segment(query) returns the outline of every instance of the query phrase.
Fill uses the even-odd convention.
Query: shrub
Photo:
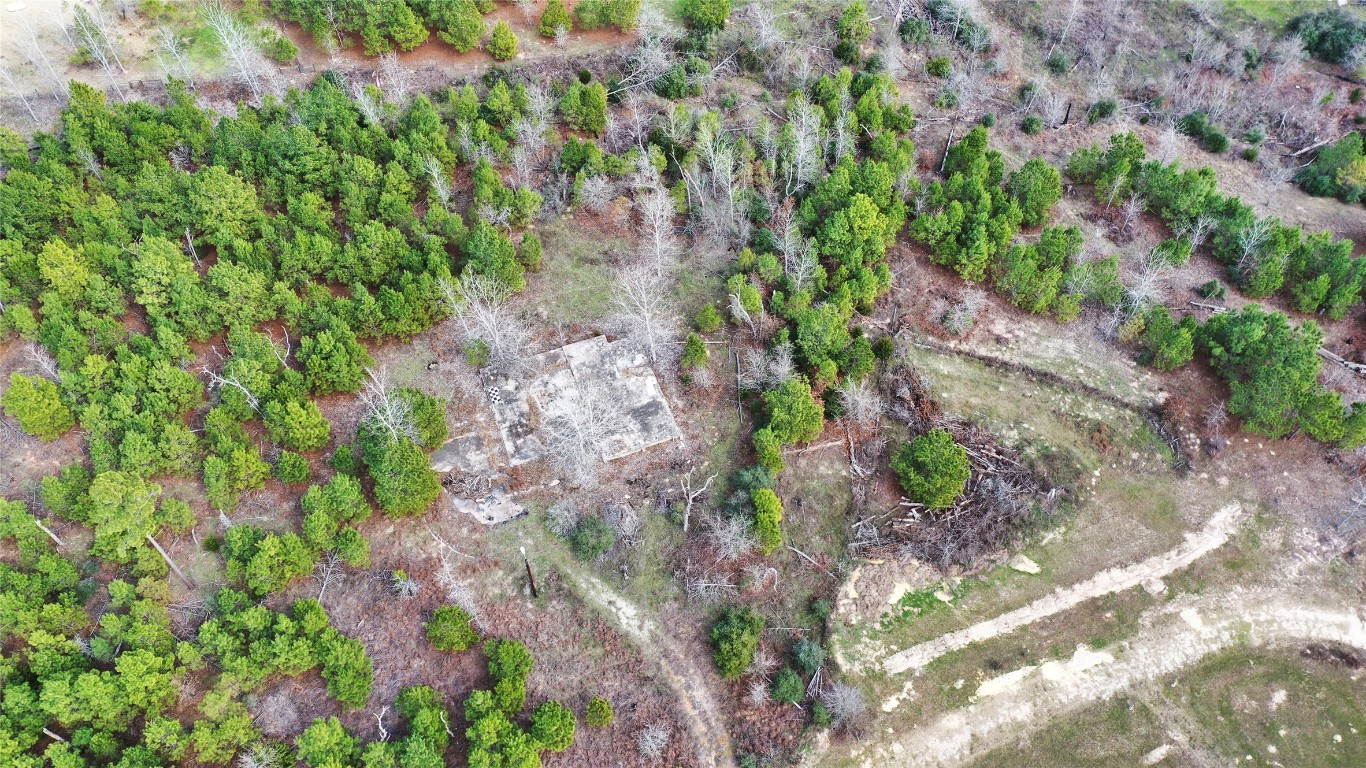
[[[1210,299],[1222,299],[1226,294],[1226,288],[1223,283],[1216,279],[1213,279],[1201,285],[1198,291],[1203,298]]]
[[[561,753],[572,745],[576,729],[576,722],[572,711],[558,701],[551,700],[540,705],[531,714],[531,736],[541,749]]]
[[[539,32],[542,37],[555,38],[560,27],[572,32],[573,22],[563,0],[549,0],[541,17],[539,27]]]
[[[708,303],[699,310],[694,321],[695,326],[699,332],[706,334],[714,333],[722,327],[723,319],[714,304]]]
[[[11,374],[8,387],[0,401],[6,414],[17,421],[21,429],[45,442],[53,441],[71,429],[75,423],[74,415],[64,403],[57,385],[47,379],[26,376],[16,372]]]
[[[1108,99],[1095,102],[1087,112],[1088,122],[1093,123],[1106,119],[1114,115],[1117,110],[1117,102],[1112,99]]]
[[[518,244],[517,255],[518,260],[525,269],[534,271],[540,269],[543,256],[543,245],[539,236],[533,232],[527,232]]]
[[[996,121],[996,117],[994,113],[986,113],[981,117],[980,123],[983,127],[990,128],[994,127]]]
[[[1179,323],[1174,323],[1165,307],[1156,307],[1148,313],[1145,325],[1143,362],[1159,370],[1168,371],[1181,367],[1194,356],[1194,332],[1196,325],[1194,318],[1188,315]]]
[[[296,453],[285,451],[279,457],[275,466],[275,476],[282,482],[288,484],[299,484],[307,481],[310,473],[309,461],[304,457]]]
[[[585,518],[579,522],[570,538],[571,550],[577,559],[587,562],[595,561],[607,553],[617,542],[617,532],[605,522],[597,518]]]
[[[1300,37],[1309,52],[1318,59],[1333,64],[1343,63],[1354,48],[1366,39],[1366,24],[1359,23],[1340,9],[1333,8],[1328,10],[1302,14],[1291,20],[1287,30]]]
[[[605,728],[610,726],[614,719],[614,713],[610,701],[602,697],[595,697],[589,701],[585,715],[585,722],[592,728]]]
[[[607,89],[601,82],[585,84],[576,80],[566,92],[559,105],[566,122],[572,128],[597,136],[602,134],[606,127]]]
[[[444,606],[435,610],[430,620],[424,625],[427,639],[434,647],[444,651],[465,651],[480,639],[473,626],[471,617],[464,609],[456,606]]]
[[[1042,132],[1044,125],[1042,118],[1036,115],[1031,115],[1024,118],[1021,124],[1021,130],[1028,135],[1036,135]]]
[[[793,656],[798,669],[806,676],[814,675],[824,662],[826,658],[826,652],[819,642],[806,638],[802,638],[795,643],[793,649]]]
[[[775,701],[786,704],[794,705],[801,701],[804,696],[805,687],[800,677],[792,669],[784,668],[775,678],[771,686],[771,693]]]
[[[747,607],[732,607],[724,610],[717,622],[713,625],[710,636],[714,649],[713,658],[718,669],[724,679],[738,679],[753,661],[764,626],[764,619]]]
[[[731,12],[731,0],[684,0],[680,10],[685,21],[693,28],[703,32],[721,29],[725,24]]]
[[[911,500],[933,508],[951,507],[963,490],[970,475],[970,463],[965,449],[956,443],[946,430],[935,429],[905,444],[892,459],[892,467],[899,477],[903,488]]]
[[[762,428],[755,431],[752,438],[756,454],[756,460],[759,465],[776,474],[781,472],[785,466],[781,451],[782,447],[770,429]]]
[[[1066,56],[1060,52],[1056,52],[1045,60],[1045,65],[1050,72],[1055,75],[1063,75],[1068,71],[1071,65],[1071,61]]]
[[[751,493],[751,501],[755,509],[754,531],[762,552],[767,555],[776,551],[782,545],[781,526],[783,511],[781,500],[770,488],[756,488]]]
[[[1348,102],[1353,105],[1360,104],[1363,100],[1363,88],[1359,87],[1354,87],[1349,91]]]
[[[518,54],[518,39],[506,21],[500,21],[495,24],[491,34],[488,50],[495,60],[502,61],[510,60]]]
[[[764,393],[763,398],[768,416],[768,427],[780,444],[787,445],[814,440],[823,431],[824,413],[821,402],[815,398],[805,378],[795,376],[776,389]]]
[[[912,16],[909,16],[902,21],[898,31],[903,43],[914,45],[920,45],[928,42],[930,30],[928,20]]]
[[[680,364],[684,368],[693,368],[705,366],[708,358],[708,352],[705,343],[700,336],[695,333],[690,333],[685,342]]]
[[[1011,174],[1007,183],[1007,190],[1019,204],[1022,212],[1022,223],[1026,226],[1036,226],[1044,223],[1050,210],[1062,198],[1062,188],[1060,175],[1056,169],[1041,158],[1035,157],[1026,162],[1021,168]]]
[[[1216,154],[1221,154],[1228,150],[1229,144],[1228,136],[1217,130],[1212,129],[1204,135],[1204,147],[1209,151]]]
[[[1243,159],[1249,162],[1255,162],[1259,156],[1259,150],[1255,147],[1248,147],[1243,150],[1242,155]]]
[[[951,63],[949,57],[933,57],[928,60],[926,67],[927,73],[933,77],[944,78],[950,74],[951,68]]]
[[[580,0],[574,10],[575,17],[581,27],[590,30],[610,26],[614,26],[623,31],[635,28],[641,6],[641,0]]]

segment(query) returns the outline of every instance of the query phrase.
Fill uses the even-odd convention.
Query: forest
[[[504,608],[556,622],[537,586],[590,607],[599,579],[629,590],[628,567],[663,574],[662,601],[706,671],[693,684],[720,692],[737,766],[792,765],[816,738],[859,746],[876,739],[875,684],[840,657],[835,609],[869,561],[916,560],[951,592],[1085,510],[1082,464],[1067,447],[1011,437],[983,411],[950,413],[952,397],[917,360],[926,348],[990,355],[988,315],[1048,337],[1074,334],[1176,393],[1195,388],[1215,404],[1198,416],[1178,414],[1179,397],[1142,406],[1165,466],[1215,461],[1231,430],[1349,471],[1366,440],[1360,336],[1366,267],[1359,237],[1247,192],[1242,168],[1284,144],[1281,189],[1361,223],[1366,190],[1362,87],[1343,88],[1338,121],[1310,136],[1288,115],[1245,130],[1226,103],[1113,91],[1077,105],[1031,79],[982,97],[1006,34],[996,16],[950,0],[827,4],[788,20],[762,3],[687,0],[663,10],[641,0],[495,3],[491,0],[252,0],[189,11],[154,1],[75,11],[81,77],[66,82],[51,126],[19,95],[3,103],[34,118],[32,130],[0,129],[0,402],[8,460],[0,489],[0,763],[18,768],[204,765],[412,768],[594,764],[580,743],[603,733],[620,765],[714,765],[681,717],[640,721],[591,676],[549,691],[532,675],[559,653],[482,616]],[[609,459],[623,422],[610,403],[582,400],[571,417],[544,416],[544,459],[507,475],[529,515],[447,543],[446,511],[468,494],[433,455],[468,433],[500,381],[533,376],[546,351],[596,334],[625,341],[671,403],[685,438],[632,464]],[[1231,79],[1303,76],[1309,60],[1360,83],[1366,22],[1343,10],[1296,13],[1283,29],[1300,47],[1291,75],[1254,41],[1210,66]],[[168,66],[156,96],[114,93],[117,13],[179,28],[189,50],[216,51],[225,103],[211,103],[211,77]],[[329,586],[354,577],[390,601],[423,599],[420,621],[396,630],[466,670],[457,681],[389,670],[403,662],[333,610]],[[552,319],[568,225],[625,245],[605,256],[609,278],[582,290],[612,307],[586,323]],[[285,737],[261,725],[262,702],[285,681],[317,677],[330,709]],[[516,591],[441,590],[421,564],[430,539],[517,584]],[[437,46],[480,55],[479,70],[446,70],[433,88],[404,79],[400,57]],[[277,64],[301,61],[301,45],[333,57],[303,84],[284,85]],[[565,54],[585,32],[610,37],[613,56]],[[394,369],[400,359],[455,382],[439,392]],[[1074,418],[1114,465],[1106,423]],[[830,446],[839,480],[814,476],[811,461]],[[948,600],[900,588],[917,616]],[[1207,440],[1201,457],[1170,436],[1188,429]],[[1059,78],[1082,61],[1048,56],[1040,64]],[[1201,66],[1212,43],[1196,39],[1181,66]],[[1081,3],[1074,3],[1053,49],[1061,57]],[[838,484],[850,501],[837,509],[819,494]],[[531,541],[566,557],[527,556]]]

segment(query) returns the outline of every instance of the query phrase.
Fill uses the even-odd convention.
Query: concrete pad
[[[499,429],[510,466],[518,466],[540,459],[544,452],[544,445],[538,434],[541,422],[576,406],[581,392],[589,392],[621,409],[622,425],[609,441],[603,453],[606,462],[629,455],[680,437],[680,431],[648,359],[624,341],[609,342],[601,335],[543,353],[535,358],[537,373],[522,380],[501,376],[485,380],[485,394]]]
[[[452,507],[455,511],[470,515],[480,522],[489,525],[505,522],[525,514],[528,511],[503,489],[495,489],[485,496],[474,499],[458,498],[452,499]]]
[[[450,439],[431,455],[431,469],[439,473],[445,473],[457,470],[464,474],[487,474],[492,472],[492,468],[483,436],[477,433],[471,433]]]

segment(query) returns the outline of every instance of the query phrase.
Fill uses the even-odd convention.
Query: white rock
[[[1010,568],[1019,572],[1034,575],[1040,574],[1041,570],[1039,565],[1023,554],[1018,554],[1008,562]]]
[[[1154,765],[1162,761],[1168,754],[1171,750],[1172,746],[1168,744],[1164,744],[1152,750],[1143,757],[1143,765]]]

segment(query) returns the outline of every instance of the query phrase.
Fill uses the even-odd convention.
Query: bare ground
[[[1087,581],[1057,590],[1054,594],[992,619],[915,646],[892,655],[883,661],[883,670],[888,674],[899,674],[909,670],[922,668],[939,657],[973,643],[1005,634],[1070,608],[1084,601],[1130,588],[1145,582],[1162,578],[1178,569],[1186,567],[1205,554],[1226,543],[1242,518],[1241,507],[1237,504],[1230,504],[1217,511],[1200,531],[1188,534],[1181,545],[1169,551],[1132,565],[1107,569]]]
[[[1124,649],[1101,653],[1080,649],[1070,662],[1049,662],[1037,667],[1026,667],[989,682],[979,692],[979,700],[965,708],[953,711],[863,756],[863,766],[957,766],[995,747],[1038,729],[1053,719],[1115,695],[1135,685],[1176,673],[1207,656],[1242,645],[1257,646],[1325,643],[1366,650],[1366,628],[1361,607],[1319,606],[1305,600],[1301,592],[1247,592],[1236,590],[1219,595],[1171,603]]]

